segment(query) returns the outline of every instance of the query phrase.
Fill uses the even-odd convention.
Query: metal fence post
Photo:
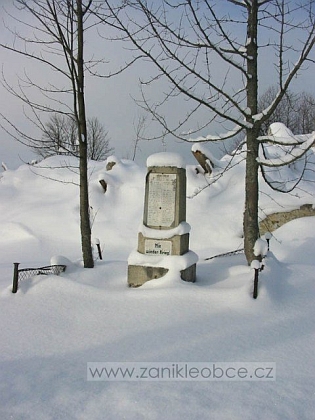
[[[256,299],[258,295],[258,275],[259,271],[260,270],[256,269],[255,270],[254,285],[253,298]]]
[[[100,240],[97,238],[95,238],[95,241],[97,248],[100,260],[102,260],[102,253],[100,245]]]
[[[14,269],[13,278],[13,282],[12,293],[16,293],[18,289],[18,268],[20,263],[14,263]]]
[[[100,244],[97,244],[97,247],[100,260],[102,260],[102,252],[100,246]]]

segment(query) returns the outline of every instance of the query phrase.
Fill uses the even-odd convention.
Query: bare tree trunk
[[[78,49],[77,58],[78,73],[77,80],[78,124],[79,145],[80,153],[79,165],[80,177],[80,213],[81,235],[81,242],[84,267],[87,268],[94,268],[94,263],[91,244],[91,232],[89,212],[88,172],[87,161],[87,130],[84,95],[84,72],[83,49],[84,44],[83,33],[83,19],[82,0],[77,0]]]
[[[257,161],[258,155],[258,145],[257,138],[259,134],[260,124],[254,121],[252,116],[257,114],[258,102],[258,78],[257,74],[258,62],[257,34],[258,18],[258,0],[254,0],[251,7],[248,10],[247,41],[247,106],[251,111],[247,122],[252,126],[246,130],[247,138],[247,151],[246,164],[245,187],[245,208],[243,221],[244,237],[244,249],[248,265],[255,258],[253,249],[256,241],[259,236],[258,209],[259,188],[258,183],[258,172],[259,166]]]
[[[94,268],[94,263],[91,244],[91,232],[89,212],[89,200],[88,185],[87,170],[88,172],[87,163],[87,152],[86,143],[80,143],[80,164],[79,168],[80,172],[80,215],[81,237],[81,242],[83,258],[84,268]]]
[[[243,220],[244,238],[244,249],[247,261],[249,265],[255,257],[253,251],[255,243],[259,236],[258,209],[259,190],[258,179],[258,172],[259,166],[257,162],[258,152],[258,146],[257,141],[258,131],[248,130],[247,135],[247,153],[246,164],[245,187],[245,208]]]

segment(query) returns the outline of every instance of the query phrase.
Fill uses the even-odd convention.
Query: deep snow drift
[[[127,261],[129,253],[136,247],[138,230],[142,223],[144,188],[146,170],[129,161],[118,161],[110,171],[106,171],[106,162],[90,163],[90,200],[93,238],[100,238],[104,260],[96,259],[95,269],[83,269],[80,259],[78,177],[74,168],[61,168],[65,165],[76,166],[76,159],[51,157],[35,166],[22,165],[18,170],[2,172],[0,182],[0,335],[0,419],[50,419],[98,419],[210,419],[257,420],[312,419],[314,411],[314,381],[315,367],[314,345],[315,294],[314,279],[315,217],[294,220],[274,232],[264,271],[260,274],[258,300],[252,299],[254,273],[247,265],[243,254],[204,260],[209,257],[242,247],[242,216],[244,204],[244,160],[241,152],[230,164],[230,155],[216,163],[215,171],[209,178],[197,173],[194,166],[187,167],[187,221],[191,226],[190,248],[199,255],[196,284],[186,283],[173,273],[136,289],[127,288]],[[276,363],[276,381],[87,381],[87,362],[140,362],[153,364],[157,362],[218,363]],[[314,182],[303,181],[296,192],[288,194],[272,192],[261,179],[260,216],[315,203],[315,175],[310,171],[304,175]],[[53,255],[63,255],[72,262],[61,276],[36,276],[20,282],[18,294],[11,294],[13,262],[20,262],[22,267],[48,265]],[[101,177],[107,181],[108,189],[105,195],[98,181]],[[223,171],[227,164],[232,167],[228,172]]]

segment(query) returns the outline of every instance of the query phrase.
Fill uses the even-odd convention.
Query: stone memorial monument
[[[157,279],[163,276],[170,270],[178,270],[182,279],[193,283],[196,278],[196,263],[198,259],[197,255],[189,250],[189,235],[190,227],[186,220],[186,172],[184,163],[179,155],[172,153],[158,153],[148,157],[147,164],[148,170],[146,178],[143,224],[138,235],[138,249],[130,254],[128,261],[128,284],[132,287],[137,287],[152,279]]]

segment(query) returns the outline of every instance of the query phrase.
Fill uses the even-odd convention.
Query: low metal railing
[[[26,268],[20,269],[18,268],[20,263],[14,263],[13,283],[12,292],[12,293],[16,293],[18,289],[18,287],[19,281],[24,280],[30,277],[32,277],[36,275],[50,275],[48,274],[58,275],[66,270],[66,265],[53,265],[35,268]]]

